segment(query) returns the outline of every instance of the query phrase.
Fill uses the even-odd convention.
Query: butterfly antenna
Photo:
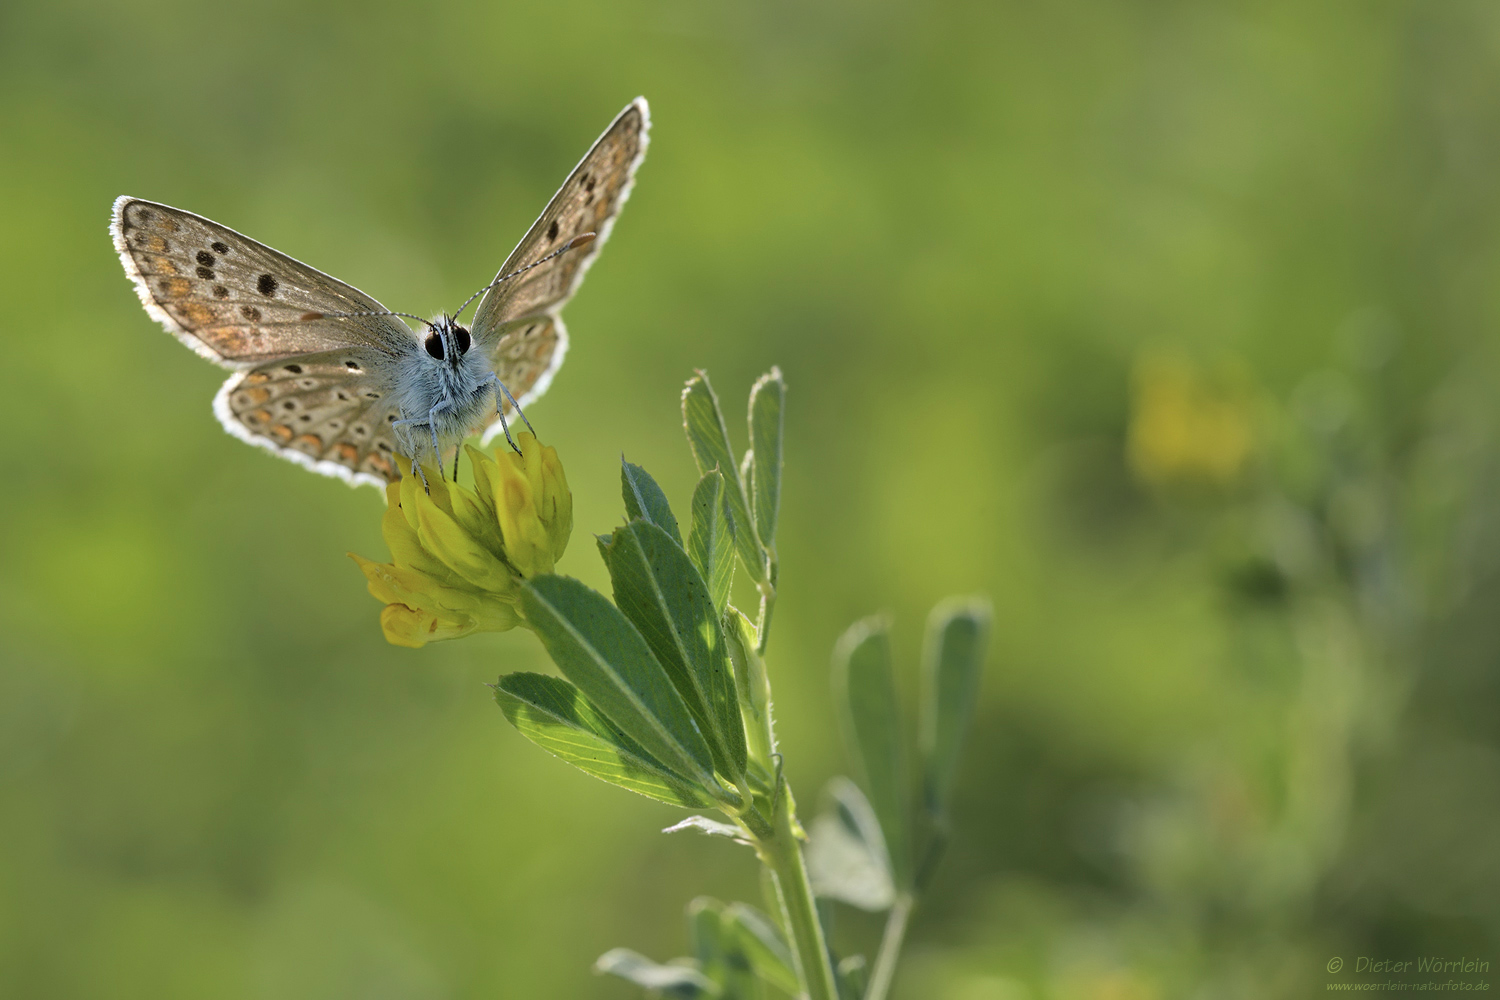
[[[534,262],[498,278],[494,281],[473,293],[453,315],[455,321],[474,300],[487,291],[506,281],[516,277],[557,257],[564,253],[587,245],[595,240],[597,233],[587,232],[574,237],[559,249]]]
[[[364,317],[375,316],[392,316],[413,319],[423,324],[429,328],[433,326],[432,322],[422,317],[401,312],[389,311],[326,312],[311,311],[304,313],[299,317],[301,321],[313,321],[328,318]]]

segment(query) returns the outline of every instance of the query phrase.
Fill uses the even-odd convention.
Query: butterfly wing
[[[476,341],[490,354],[496,373],[523,405],[544,391],[562,360],[567,344],[566,332],[557,314],[577,287],[610,232],[614,221],[633,185],[634,175],[648,147],[649,111],[645,98],[637,98],[620,113],[573,171],[496,275],[497,279],[544,258],[583,233],[596,233],[593,243],[565,253],[485,292],[471,327]],[[487,438],[499,432],[498,422],[490,427]]]
[[[337,350],[352,345],[365,345],[395,353],[415,348],[416,337],[393,316],[332,316],[344,312],[385,312],[380,303],[351,286],[206,218],[163,205],[122,196],[115,203],[111,231],[115,246],[146,310],[189,347],[228,368],[246,368],[270,358]]]
[[[388,425],[396,418],[389,380],[396,358],[419,349],[415,335],[393,316],[334,316],[341,312],[384,312],[384,306],[353,287],[210,220],[167,206],[122,196],[115,202],[111,231],[121,261],[148,313],[193,350],[223,366],[238,370],[216,396],[215,413],[232,434],[321,473],[379,486],[400,475],[390,457],[395,444]]]
[[[510,327],[490,351],[490,360],[498,376],[520,405],[524,406],[544,393],[562,360],[568,347],[567,333],[561,318],[554,315],[545,315]],[[483,444],[488,445],[491,440],[503,432],[503,425],[491,414],[480,426],[473,429],[471,433],[483,432]],[[513,419],[514,408],[508,400],[501,400],[507,419]]]
[[[213,407],[222,424],[237,437],[325,475],[381,487],[400,478],[401,468],[395,460],[397,444],[391,424],[400,417],[388,383],[371,370],[369,349],[351,348],[266,363],[231,377],[217,394]]]

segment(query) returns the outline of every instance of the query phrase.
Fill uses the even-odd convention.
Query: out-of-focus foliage
[[[732,3],[716,2],[119,4],[20,2],[0,7],[0,274],[9,332],[0,382],[6,497],[0,527],[0,994],[29,997],[623,997],[631,988],[587,972],[604,947],[680,954],[685,900],[756,898],[752,859],[728,862],[721,838],[659,835],[682,812],[584,780],[507,727],[482,683],[547,662],[524,630],[406,651],[386,645],[348,551],[379,553],[379,498],[277,461],[222,434],[208,407],[221,377],[144,316],[108,247],[107,209],[124,192],[214,217],[412,312],[451,308],[488,278],[593,137],[638,92],[653,102],[653,144],[614,236],[567,315],[574,349],[531,421],[566,458],[580,532],[618,525],[620,452],[685,499],[700,477],[681,445],[677,387],[698,366],[733,400],[773,362],[787,374],[785,474],[776,521],[775,713],[799,789],[844,771],[826,686],[828,654],[846,623],[877,611],[914,623],[943,593],[987,591],[996,617],[981,701],[953,788],[951,847],[914,922],[897,998],[1300,996],[1322,989],[1330,956],[1500,955],[1500,673],[1500,398],[1493,346],[1500,328],[1500,13],[1491,3]],[[842,910],[835,946],[869,954],[879,925]],[[601,590],[604,569],[577,544],[557,568]],[[894,663],[918,663],[919,627],[896,627]]]

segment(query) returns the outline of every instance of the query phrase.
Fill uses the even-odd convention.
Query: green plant
[[[885,619],[873,617],[850,628],[835,650],[834,677],[849,742],[870,794],[845,778],[829,785],[829,809],[804,834],[774,735],[771,683],[764,659],[779,579],[775,537],[781,483],[785,384],[775,368],[756,382],[749,397],[749,451],[736,463],[718,400],[705,373],[688,380],[682,399],[685,431],[700,474],[684,530],[661,488],[643,468],[621,460],[626,522],[596,541],[611,578],[613,601],[572,578],[549,572],[566,543],[572,507],[555,453],[526,440],[522,456],[471,454],[477,474],[473,492],[449,482],[424,493],[411,477],[389,492],[386,532],[394,563],[360,563],[386,610],[382,617],[390,641],[412,645],[520,623],[534,631],[563,676],[516,672],[499,678],[494,694],[508,721],[542,748],[597,778],[675,806],[717,810],[719,818],[695,813],[665,832],[693,830],[751,846],[767,873],[772,917],[747,904],[697,899],[687,909],[695,956],[662,965],[622,948],[605,953],[596,966],[659,995],[750,1000],[770,989],[815,1000],[884,1000],[915,901],[947,839],[949,791],[975,698],[989,623],[988,605],[976,599],[949,600],[934,610],[928,628],[917,753],[905,746]],[[885,937],[867,978],[863,957],[836,958],[828,944],[817,896],[890,913]],[[760,606],[754,622],[729,602],[737,564],[754,585]],[[908,782],[913,757],[921,778],[917,796]],[[492,605],[511,617],[478,615]]]

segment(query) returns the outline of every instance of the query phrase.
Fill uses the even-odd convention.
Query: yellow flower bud
[[[560,559],[567,546],[573,522],[572,500],[561,465],[555,449],[547,447],[542,449],[541,474],[541,498],[538,504],[541,519],[548,532],[554,561]]]
[[[572,519],[571,496],[555,449],[541,446],[529,432],[517,434],[520,454],[502,448],[492,457],[474,448],[467,448],[474,472],[475,490],[442,480],[439,473],[427,469],[425,486],[421,476],[409,475],[387,488],[388,508],[382,520],[382,533],[392,554],[392,563],[376,563],[351,554],[367,578],[370,594],[386,605],[381,616],[382,629],[389,643],[412,647],[482,631],[504,631],[524,623],[519,610],[519,583],[523,579],[550,572],[567,545]]]

